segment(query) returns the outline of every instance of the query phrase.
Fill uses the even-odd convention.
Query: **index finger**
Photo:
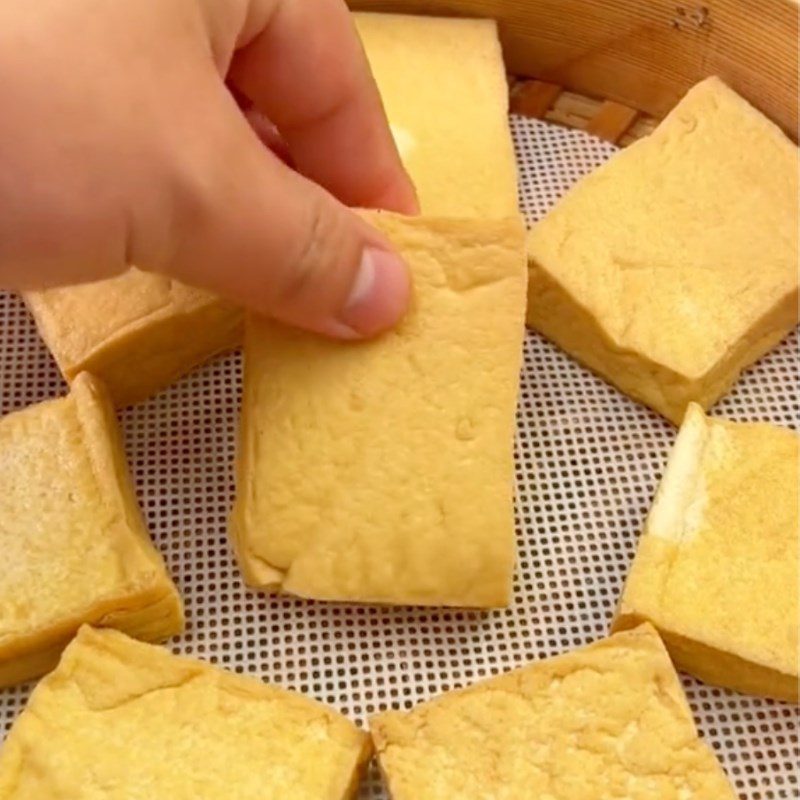
[[[418,210],[414,188],[402,165],[386,119],[378,91],[350,15],[342,0],[253,0],[263,5],[264,21],[256,37],[235,54],[228,78],[276,125],[287,144],[297,169],[350,206],[382,208],[412,214]]]

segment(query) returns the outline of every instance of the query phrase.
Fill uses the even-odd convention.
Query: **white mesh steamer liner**
[[[238,354],[216,360],[153,399],[122,414],[128,453],[149,526],[187,603],[188,629],[172,649],[312,695],[359,721],[388,706],[405,708],[439,693],[529,662],[575,648],[605,635],[647,510],[676,431],[672,426],[606,385],[535,334],[528,334],[518,420],[516,457],[518,562],[514,603],[508,610],[489,613],[347,606],[262,596],[243,587],[225,532],[234,489],[232,474],[242,366]],[[743,800],[780,800],[800,797],[798,774],[800,716],[794,707],[711,688],[684,676],[683,682],[703,734],[717,751]],[[521,201],[529,221],[537,220],[577,178],[610,157],[615,148],[579,132],[514,117],[513,128],[521,177]],[[7,412],[60,393],[65,388],[21,301],[0,292],[0,410]],[[796,428],[800,419],[797,334],[750,370],[715,411],[736,419],[764,419]],[[6,731],[26,701],[30,686],[0,692],[0,722]],[[360,795],[365,800],[385,798],[374,767]]]

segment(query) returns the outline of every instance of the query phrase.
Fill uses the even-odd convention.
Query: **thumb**
[[[180,167],[173,191],[173,220],[166,260],[152,267],[171,274],[186,283],[209,289],[262,314],[301,328],[338,338],[355,339],[372,336],[396,324],[408,308],[410,290],[408,269],[383,236],[322,188],[290,169],[263,145],[231,101],[226,113],[213,114],[206,106],[203,131],[184,141]]]

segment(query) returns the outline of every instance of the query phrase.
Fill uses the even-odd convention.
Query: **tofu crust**
[[[715,77],[696,85],[652,134],[619,153],[573,188],[529,234],[529,324],[625,393],[679,425],[690,401],[709,409],[734,384],[741,372],[784,338],[798,321],[798,149],[777,127]]]
[[[648,621],[658,629],[677,667],[711,684],[797,703],[798,699],[798,634],[800,571],[798,540],[800,533],[800,437],[795,431],[764,423],[738,423],[706,416],[698,405],[690,405],[644,528],[613,626],[618,631]]]
[[[70,384],[80,372],[91,372],[104,382],[116,407],[122,407],[147,399],[213,356],[239,346],[242,338],[243,317],[241,310],[213,295],[161,276],[132,268],[119,276],[98,282],[25,293],[25,299],[41,335],[54,357],[66,381]]]
[[[514,557],[513,478],[513,434],[524,325],[525,280],[524,235],[521,220],[440,220],[377,214],[369,217],[404,255],[412,270],[415,297],[409,314],[396,329],[370,342],[339,343],[256,318],[248,320],[245,348],[245,380],[237,476],[237,497],[231,521],[232,536],[245,577],[252,586],[319,599],[387,603],[488,607],[505,605],[510,599]]]
[[[496,23],[492,20],[444,18],[374,13],[355,13],[354,20],[375,77],[400,155],[417,191],[422,213],[428,216],[503,218],[518,214],[516,163],[508,120],[508,87]]]
[[[0,546],[5,566],[0,573],[0,687],[18,683],[44,673],[56,664],[61,651],[83,623],[114,627],[144,640],[163,640],[183,630],[183,612],[180,597],[146,531],[129,474],[114,413],[101,382],[85,373],[76,377],[69,395],[11,414],[0,421]]]
[[[737,800],[712,750],[700,740],[677,676],[653,627],[643,626],[561,656],[548,659],[443,695],[406,712],[389,711],[372,718],[370,726],[381,769],[393,800],[516,800],[523,798],[571,799],[621,797],[635,800]]]
[[[0,757],[0,799],[5,800],[41,800],[45,798],[123,800],[141,796],[156,800],[287,800],[350,800],[355,797],[361,771],[371,752],[369,737],[338,713],[307,697],[221,670],[201,662],[175,656],[163,648],[137,642],[116,631],[94,629],[84,626],[64,653],[57,669],[41,681],[9,734]]]

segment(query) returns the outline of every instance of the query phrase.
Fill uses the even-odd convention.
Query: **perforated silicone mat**
[[[672,426],[604,384],[534,333],[527,336],[518,420],[516,461],[518,561],[514,602],[508,610],[489,613],[345,606],[262,596],[243,588],[226,536],[226,522],[233,495],[232,473],[242,368],[238,354],[215,360],[155,398],[122,414],[129,458],[150,528],[185,598],[188,618],[187,634],[170,645],[176,650],[310,694],[359,721],[387,707],[408,707],[431,696],[520,665],[583,645],[607,633],[609,621],[635,548],[635,541],[675,434]],[[793,707],[711,688],[684,676],[683,682],[702,733],[714,747],[744,800],[774,800],[800,797],[798,774],[800,717]],[[514,117],[513,127],[521,173],[521,200],[528,220],[534,222],[576,179],[608,158],[615,149],[582,133]],[[0,293],[0,400],[3,413],[63,392],[64,386],[22,303],[12,296]],[[765,419],[796,428],[800,420],[797,334],[748,372],[715,412],[737,419]],[[0,724],[7,729],[23,705],[31,687],[0,691]],[[376,768],[371,770],[361,793],[362,800],[384,798]]]

